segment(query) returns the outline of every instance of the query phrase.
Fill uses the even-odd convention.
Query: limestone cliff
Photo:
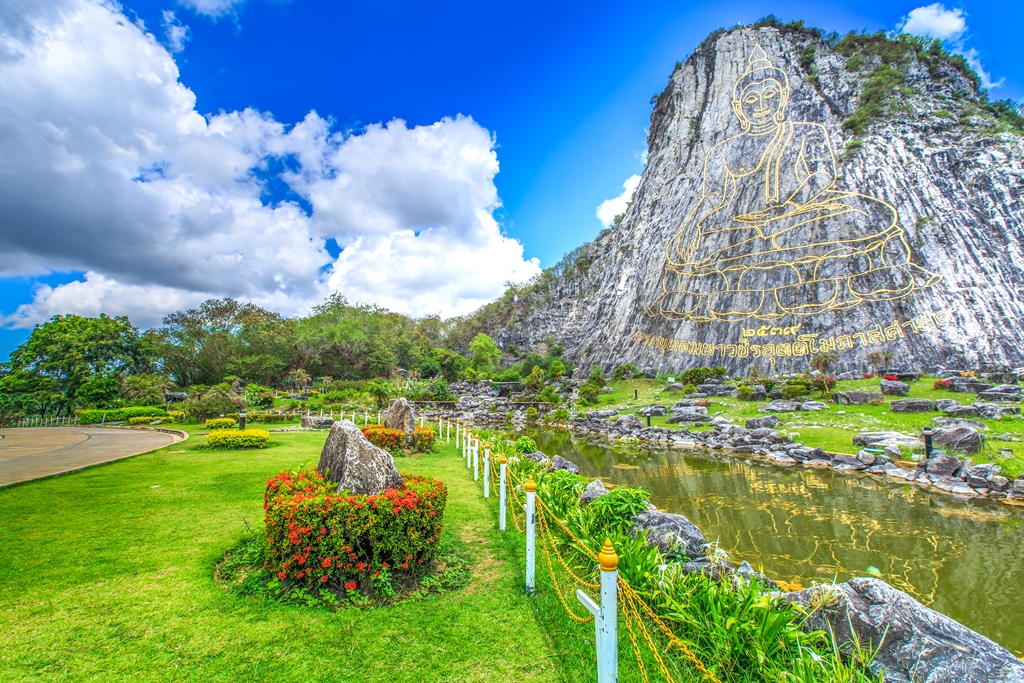
[[[824,350],[837,352],[841,370],[866,368],[865,356],[875,350],[891,351],[898,366],[916,369],[974,366],[982,362],[1024,366],[1021,336],[1024,325],[1024,146],[1016,113],[989,105],[967,69],[924,43],[830,41],[813,32],[771,27],[744,27],[713,35],[673,72],[652,113],[647,166],[633,202],[617,226],[575,252],[509,305],[509,318],[491,333],[524,349],[555,337],[583,367],[626,363],[672,371],[697,365],[722,365],[739,372],[754,364],[767,371],[804,370],[811,355]]]

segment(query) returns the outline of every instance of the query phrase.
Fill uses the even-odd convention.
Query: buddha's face
[[[757,128],[773,121],[780,122],[784,119],[783,111],[788,99],[789,91],[777,79],[769,78],[764,80],[747,84],[739,95],[739,99],[733,100],[732,103],[735,113],[746,129],[750,124]]]

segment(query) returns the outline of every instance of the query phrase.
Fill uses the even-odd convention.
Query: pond
[[[647,449],[617,452],[605,440],[564,431],[529,427],[519,433],[532,437],[545,455],[560,455],[578,464],[583,475],[619,485],[646,488],[658,508],[684,515],[701,528],[707,541],[716,541],[737,563],[744,560],[776,579],[806,587],[812,582],[873,575],[873,567],[885,581],[1006,647],[1020,657],[1024,651],[1024,509],[984,500],[967,502],[907,485],[890,484],[862,475],[844,475],[825,470],[781,467],[707,451]]]

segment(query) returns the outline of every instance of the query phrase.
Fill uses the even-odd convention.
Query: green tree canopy
[[[470,366],[478,370],[490,371],[495,368],[500,361],[502,353],[496,342],[489,336],[479,332],[469,344],[469,349],[473,352],[470,361]]]

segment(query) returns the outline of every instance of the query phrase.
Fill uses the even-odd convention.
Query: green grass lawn
[[[221,452],[196,449],[206,441],[201,436],[148,454],[68,475],[0,489],[0,681],[23,681],[333,681],[453,681],[575,681],[592,673],[582,664],[593,657],[592,626],[566,626],[548,611],[553,597],[527,598],[522,589],[522,536],[496,533],[496,505],[487,506],[452,445],[437,453],[398,461],[401,470],[438,477],[451,487],[442,543],[471,558],[473,580],[462,590],[374,610],[329,612],[235,596],[217,585],[212,578],[214,563],[244,536],[247,524],[261,529],[263,483],[280,470],[316,464],[325,432],[274,433],[271,447],[261,451]]]
[[[780,428],[789,431],[798,440],[812,447],[821,447],[831,452],[856,453],[851,439],[857,432],[892,430],[918,435],[941,412],[902,414],[889,412],[889,404],[894,397],[886,396],[885,404],[877,406],[865,405],[841,406],[830,403],[828,410],[812,412],[779,413]],[[1024,442],[992,438],[1008,434],[1017,439],[1024,439],[1024,419],[1018,416],[999,420],[980,419],[989,429],[985,432],[989,445],[983,453],[972,457],[976,463],[995,462],[1001,465],[1009,477],[1024,475]],[[636,379],[610,383],[614,393],[600,395],[598,405],[588,409],[616,407],[626,414],[655,403],[669,406],[683,398],[682,393],[660,393],[666,385],[665,380]],[[711,397],[709,411],[738,421],[763,416],[758,410],[762,403],[752,403],[729,397]],[[966,405],[977,400],[975,395],[932,389],[934,378],[925,378],[911,384],[907,398],[952,398]],[[879,391],[879,379],[840,382],[835,390],[862,391]],[[1009,448],[1014,454],[1009,460],[997,457],[999,449]],[[674,427],[665,423],[666,417],[654,417],[651,421],[653,426]],[[815,393],[806,399],[824,400]]]

